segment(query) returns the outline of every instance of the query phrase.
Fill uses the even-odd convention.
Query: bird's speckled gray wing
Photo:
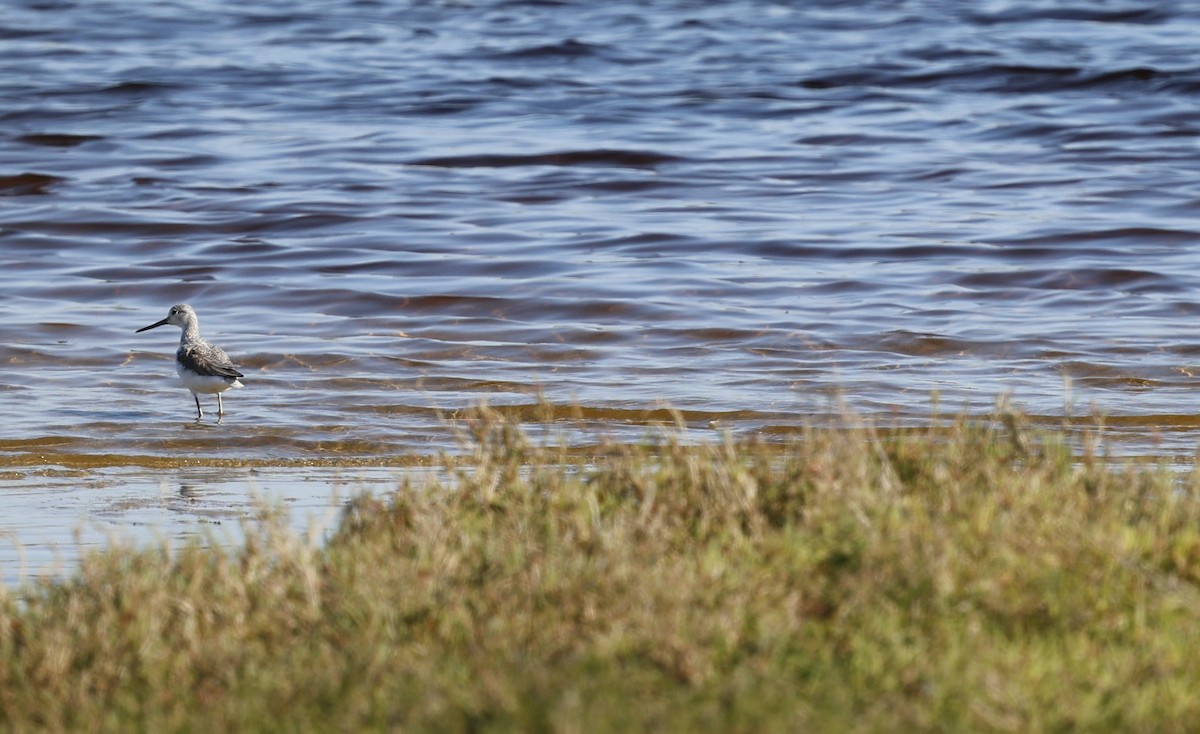
[[[197,374],[207,376],[223,377],[231,380],[240,378],[244,375],[236,369],[227,354],[221,349],[207,342],[203,341],[184,345],[179,348],[177,356],[183,367]]]

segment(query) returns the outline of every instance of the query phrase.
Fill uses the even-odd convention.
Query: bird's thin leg
[[[218,416],[223,415],[223,409],[222,398],[220,394],[221,393],[217,393],[218,403]]]
[[[197,420],[203,419],[203,413],[200,402],[196,393],[192,393],[196,404],[198,414],[197,415]]]

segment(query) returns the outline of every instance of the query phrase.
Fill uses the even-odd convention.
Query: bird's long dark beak
[[[139,333],[168,324],[169,317],[161,320],[155,323],[139,329],[134,333]]]

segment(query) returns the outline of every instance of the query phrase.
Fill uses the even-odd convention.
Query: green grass
[[[1195,475],[1146,466],[1118,468],[1086,451],[1071,450],[1064,434],[1034,432],[1010,413],[958,423],[948,428],[880,433],[869,428],[811,429],[782,445],[731,441],[696,447],[668,440],[601,447],[586,463],[564,449],[534,445],[497,414],[480,416],[468,455],[447,459],[443,482],[403,487],[387,498],[354,500],[333,540],[319,548],[290,532],[280,518],[267,515],[241,548],[112,549],[86,556],[75,576],[0,595],[0,729],[16,731],[714,731],[1156,731],[1193,731],[1200,715],[1200,486]]]

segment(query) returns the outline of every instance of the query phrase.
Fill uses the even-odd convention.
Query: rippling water
[[[922,420],[936,391],[944,408],[984,412],[1003,391],[1038,416],[1096,408],[1135,437],[1136,451],[1190,452],[1200,434],[1194,389],[1200,356],[1194,331],[1200,258],[1198,10],[1185,3],[1118,2],[604,3],[533,1],[360,2],[183,0],[148,4],[86,0],[13,0],[0,15],[0,436],[11,485],[37,488],[56,467],[139,466],[150,484],[186,465],[235,461],[308,464],[385,461],[452,446],[444,417],[477,402],[527,407],[539,392],[609,431],[640,422],[670,404],[700,428],[715,420],[738,431],[783,430],[829,412],[836,392],[855,410]],[[192,423],[193,403],[173,373],[174,328],[134,334],[182,300],[198,309],[203,332],[242,365],[248,388],[227,394],[225,422]]]

